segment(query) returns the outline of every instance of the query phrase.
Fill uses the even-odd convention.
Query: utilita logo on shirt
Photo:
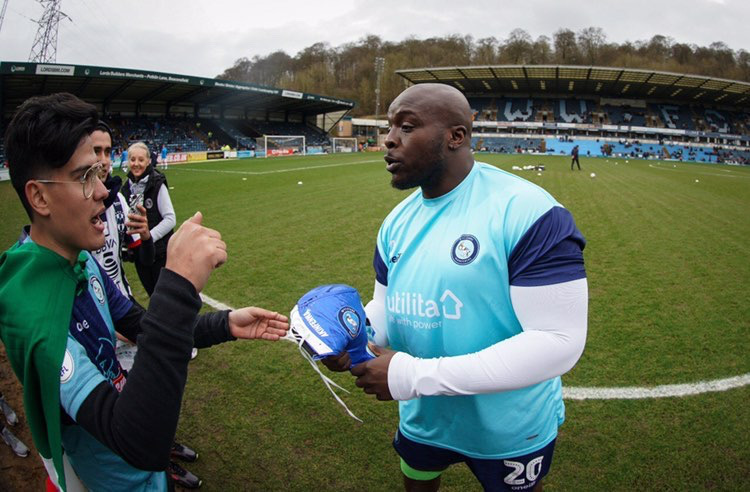
[[[391,321],[399,324],[421,329],[434,329],[442,326],[442,319],[461,320],[461,311],[464,304],[452,291],[446,289],[438,300],[424,298],[421,293],[405,292],[396,292],[391,295],[386,296],[386,302]],[[407,318],[393,316],[401,315],[424,318],[428,321],[414,321]]]

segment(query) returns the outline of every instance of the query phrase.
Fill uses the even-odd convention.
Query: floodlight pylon
[[[3,4],[2,9],[0,12],[0,31],[1,33],[3,23],[9,0],[4,0]]]
[[[68,15],[60,11],[60,5],[62,0],[37,0],[45,7],[41,19],[37,20],[38,28],[30,53],[29,62],[44,63],[55,63],[56,61],[58,34],[59,22],[61,18],[66,18],[71,19]]]

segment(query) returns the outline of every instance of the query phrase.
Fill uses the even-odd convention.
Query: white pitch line
[[[212,169],[190,168],[180,167],[175,170],[186,171],[217,173],[235,174],[246,175],[264,175],[300,171],[315,170],[325,168],[347,166],[372,163],[381,162],[386,162],[381,159],[376,160],[372,160],[342,163],[314,166],[294,168],[265,171],[237,171]]]
[[[200,296],[203,302],[218,311],[229,310],[234,310],[234,308],[225,304],[206,295],[200,292]]]
[[[689,172],[692,174],[708,175],[713,176],[726,177],[735,178],[739,177],[742,178],[746,178],[750,177],[750,176],[746,175],[725,175],[714,173],[695,171],[687,170],[679,168],[676,169],[674,168],[663,167],[651,164],[649,164],[649,167],[660,170],[674,171]],[[719,171],[728,172],[733,172],[732,170],[728,170],[718,169]]]
[[[663,385],[652,387],[615,387],[611,388],[601,387],[563,387],[563,398],[571,400],[578,400],[597,399],[601,400],[614,399],[624,399],[628,400],[635,399],[678,397],[696,395],[705,393],[725,391],[750,384],[750,373],[730,378],[686,384]]]
[[[750,373],[742,375],[723,379],[686,384],[663,385],[652,387],[563,387],[563,398],[570,400],[610,400],[614,399],[623,400],[690,396],[712,392],[719,392],[741,387],[750,384]],[[204,303],[217,310],[233,310],[233,308],[202,293],[199,295]]]

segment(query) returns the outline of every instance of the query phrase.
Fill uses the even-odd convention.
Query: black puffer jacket
[[[131,189],[131,184],[142,180],[148,176],[148,180],[144,192],[144,202],[143,204],[146,209],[149,228],[152,228],[161,222],[162,216],[158,208],[158,194],[162,185],[167,186],[167,181],[165,176],[151,165],[149,165],[145,172],[138,179],[133,175],[131,170],[128,174],[129,181],[122,187],[122,194],[130,204],[132,192]],[[155,258],[161,258],[166,256],[167,245],[169,238],[173,235],[173,230],[154,243],[155,251]]]

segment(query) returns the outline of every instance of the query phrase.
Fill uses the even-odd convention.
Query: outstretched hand
[[[232,311],[228,315],[230,334],[236,338],[251,339],[261,339],[275,341],[284,336],[287,332],[289,328],[288,318],[281,314],[257,307],[248,307]]]

